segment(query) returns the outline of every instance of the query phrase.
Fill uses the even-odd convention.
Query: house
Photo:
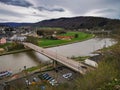
[[[0,44],[5,44],[6,42],[6,38],[2,37],[1,39],[0,37]]]
[[[27,37],[23,36],[20,36],[14,35],[9,39],[12,41],[25,41]]]
[[[56,36],[57,39],[64,40],[70,40],[75,37],[72,36]]]

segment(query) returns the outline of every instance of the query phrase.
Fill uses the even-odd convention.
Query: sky
[[[51,19],[63,17],[67,17],[84,16],[90,16],[105,17],[115,19],[120,19],[120,0],[0,0],[0,22],[28,22],[32,23],[37,22],[48,19]]]

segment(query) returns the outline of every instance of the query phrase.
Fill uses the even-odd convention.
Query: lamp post
[[[24,66],[24,70],[26,70],[26,66]]]
[[[81,69],[80,62],[79,60],[78,67],[78,71]]]
[[[24,71],[25,77],[27,73],[26,70],[26,66],[24,66]]]

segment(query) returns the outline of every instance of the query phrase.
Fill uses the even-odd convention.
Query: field
[[[74,37],[76,33],[77,35],[78,33],[78,37],[76,38],[70,39],[72,40],[54,40],[44,39],[40,39],[39,43],[38,41],[39,45],[39,46],[44,47],[51,47],[61,45],[72,43],[85,40],[92,38],[94,35],[93,34],[89,34],[81,32],[68,32],[65,34],[61,34],[58,36],[73,36]]]
[[[4,48],[8,46],[11,46],[13,44],[11,43],[8,43],[4,44],[0,44],[0,48]]]

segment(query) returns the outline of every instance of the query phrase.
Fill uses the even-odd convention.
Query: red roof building
[[[75,37],[72,36],[56,36],[57,39],[64,40],[70,40]]]
[[[6,42],[6,38],[1,38],[0,40],[0,44],[5,44]]]

